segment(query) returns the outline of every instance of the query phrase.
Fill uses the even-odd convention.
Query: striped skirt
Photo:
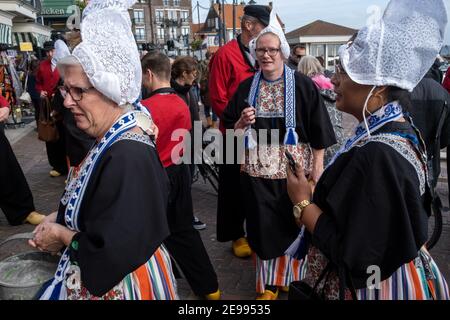
[[[380,283],[379,288],[369,289],[368,288],[356,290],[358,300],[449,300],[449,289],[447,284],[436,264],[426,249],[424,248],[419,251],[419,257],[412,261],[402,266],[389,278]],[[428,261],[426,267],[422,261]]]
[[[356,289],[356,295],[358,300],[449,300],[449,289],[447,284],[436,264],[424,246],[418,253],[418,257],[412,261],[403,265],[399,268],[387,279],[380,282],[379,285],[372,288]],[[312,287],[316,284],[317,280],[325,267],[328,263],[328,259],[315,247],[312,246],[308,253],[308,261],[307,270],[304,281]],[[326,281],[322,281],[317,287],[317,291],[324,295],[325,299],[330,300],[335,300],[339,299],[339,279],[335,271],[332,271]],[[345,299],[353,299],[350,292],[347,288],[345,294]]]
[[[290,282],[300,280],[304,278],[306,271],[306,263],[307,257],[303,260],[299,260],[287,255],[269,260],[261,260],[256,254],[254,255],[256,262],[256,289],[257,293],[263,293],[266,285],[273,286],[289,286]]]
[[[127,275],[122,281],[106,294],[101,297],[92,296],[83,286],[78,290],[67,289],[67,299],[70,300],[177,300],[178,298],[175,278],[172,271],[172,267],[169,254],[163,245],[161,246],[146,263],[133,272]]]

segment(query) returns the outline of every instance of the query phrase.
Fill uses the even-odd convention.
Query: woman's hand
[[[311,200],[312,196],[312,191],[311,186],[306,177],[303,168],[296,163],[296,170],[295,175],[289,165],[287,171],[287,188],[289,196],[291,200],[294,205],[299,203],[304,200]]]
[[[253,125],[256,121],[256,109],[253,107],[249,107],[247,108],[246,108],[242,111],[240,119],[236,123],[234,129],[236,130],[240,129],[244,130],[246,128],[250,125]]]
[[[34,231],[34,239],[29,240],[29,244],[33,247],[38,249],[42,251],[47,251],[56,254],[66,245],[63,241],[63,232],[73,232],[65,227],[59,224],[51,222],[44,222],[38,225]]]
[[[316,185],[320,178],[324,170],[323,167],[323,165],[314,165],[310,174],[309,180],[313,182],[314,185]]]

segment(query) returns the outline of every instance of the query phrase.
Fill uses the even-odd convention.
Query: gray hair
[[[318,59],[313,56],[309,55],[303,57],[300,61],[298,65],[298,71],[303,74],[309,77],[312,77],[319,74],[323,74],[324,70]]]

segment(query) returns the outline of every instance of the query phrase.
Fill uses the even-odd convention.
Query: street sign
[[[20,50],[20,51],[25,52],[32,52],[33,50],[33,46],[31,42],[21,42],[20,44],[19,42]]]

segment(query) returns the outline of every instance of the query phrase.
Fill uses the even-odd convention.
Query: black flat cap
[[[244,7],[244,14],[258,19],[266,28],[269,25],[270,21],[270,14],[271,10],[269,6],[261,5],[248,5]]]
[[[49,51],[55,49],[55,46],[53,41],[46,41],[45,43],[44,41],[43,48],[45,51]]]

